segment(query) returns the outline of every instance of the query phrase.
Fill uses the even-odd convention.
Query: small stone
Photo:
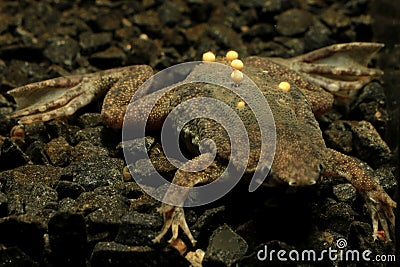
[[[309,51],[323,47],[334,43],[334,41],[331,37],[332,33],[332,31],[319,20],[315,19],[313,23],[309,29],[304,35],[305,51]]]
[[[17,168],[15,167],[21,166],[29,162],[30,160],[28,156],[9,138],[5,138],[1,143],[0,141],[0,171],[10,169]]]
[[[163,24],[169,26],[173,26],[180,22],[182,18],[182,15],[179,8],[175,2],[171,1],[165,1],[157,10],[158,16]]]
[[[13,246],[11,247],[4,247],[0,248],[0,265],[3,266],[21,266],[40,267],[39,262],[35,261],[20,249],[17,247]]]
[[[109,46],[110,46],[112,39],[112,34],[108,32],[96,33],[89,32],[85,32],[79,35],[79,44],[82,50],[83,54],[90,54],[97,51],[101,50]]]
[[[207,29],[208,35],[208,36],[216,41],[219,46],[223,49],[228,49],[233,48],[240,53],[247,54],[245,53],[246,49],[242,40],[237,32],[236,32],[229,27],[222,25],[212,25]]]
[[[67,67],[72,67],[77,56],[79,52],[79,45],[77,41],[68,37],[55,37],[47,41],[50,43],[46,47],[43,53],[50,61],[56,64],[61,64]]]
[[[150,245],[154,244],[152,240],[157,232],[162,226],[162,222],[161,218],[159,214],[145,214],[134,211],[129,213],[122,217],[122,223],[119,228],[118,233],[115,239],[116,242],[128,245]]]
[[[87,238],[85,221],[82,215],[80,214],[65,213],[59,212],[51,218],[48,224],[48,230],[50,247],[51,251],[50,255],[50,259],[55,265],[68,266],[86,266],[86,258],[85,260],[87,245]]]
[[[166,266],[172,264],[178,267],[184,266],[187,267],[190,263],[175,250],[164,251],[160,250],[155,250],[148,246],[131,246],[120,244],[116,242],[99,242],[95,245],[90,261],[90,265],[93,267],[109,267],[117,265],[120,266]]]
[[[292,36],[301,34],[307,31],[312,24],[313,19],[313,15],[306,11],[298,9],[290,9],[281,14],[277,18],[277,30],[283,35],[288,36]]]
[[[13,215],[0,219],[0,229],[1,243],[7,247],[17,247],[20,249],[33,260],[41,263],[43,259],[44,243],[45,226],[42,221],[39,217],[26,214],[27,215]]]
[[[354,141],[355,141],[353,145],[355,155],[362,160],[366,161],[368,163],[373,167],[376,167],[380,165],[389,161],[391,157],[391,153],[390,149],[380,136],[372,124],[366,121],[354,121],[350,123],[352,133],[353,131]]]
[[[232,265],[234,262],[244,256],[248,248],[246,241],[240,236],[235,233],[230,227],[225,224],[224,225],[215,230],[210,238],[209,242],[204,259],[204,264],[219,263],[228,266]]]
[[[71,180],[77,183],[85,188],[85,190],[90,191],[96,188],[101,186],[114,185],[123,182],[122,171],[124,164],[122,159],[94,156],[92,157],[82,158],[82,161],[74,161],[68,166],[62,170],[62,174],[65,179]]]
[[[103,157],[108,156],[108,152],[107,149],[103,148],[104,147],[97,146],[88,141],[80,141],[74,148],[74,149],[71,154],[73,161],[81,161],[85,159],[85,158],[96,157],[96,156],[100,158]]]
[[[265,23],[257,23],[259,24],[252,25],[248,30],[244,32],[243,37],[243,39],[247,40],[251,40],[255,38],[260,38],[264,40],[268,40],[272,38],[276,33],[275,34],[275,29],[273,25]]]
[[[50,142],[45,145],[45,150],[50,160],[53,165],[63,167],[61,166],[66,166],[70,163],[71,159],[71,152],[73,149],[63,137],[59,137],[59,138],[52,139]]]
[[[327,129],[324,131],[324,135],[327,146],[345,154],[352,152],[353,148],[353,137],[352,133],[344,122],[345,121],[334,121],[333,123],[329,125]]]
[[[78,131],[76,134],[76,138],[78,142],[87,141],[91,143],[96,146],[102,146],[103,142],[102,140],[103,136],[102,131],[103,133],[104,126],[98,126],[96,127],[90,128],[86,128]]]
[[[333,8],[329,8],[321,15],[321,19],[328,25],[335,29],[336,28],[342,28],[347,27],[349,26],[351,22],[349,18],[344,14],[343,9],[336,10]]]
[[[61,120],[53,120],[45,123],[47,124],[43,128],[41,128],[35,131],[39,132],[36,134],[40,136],[42,135],[47,136],[43,133],[50,135],[50,138],[55,138],[62,137],[70,144],[74,145],[77,143],[76,136],[77,132],[81,129],[77,126],[68,124],[65,121]],[[27,128],[26,126],[27,134],[28,136],[32,136],[32,131]],[[42,138],[41,140],[46,143],[50,141]],[[39,123],[34,123],[36,124],[31,124],[34,125],[42,125]]]
[[[161,34],[162,24],[158,15],[156,11],[151,9],[150,10],[136,14],[133,17],[133,23],[138,26],[142,31],[143,32],[151,34],[156,36]]]
[[[349,204],[343,202],[339,202],[341,203],[334,204],[328,207],[326,211],[326,220],[325,224],[327,228],[331,229],[341,234],[346,235],[350,226],[350,225],[355,219],[356,214]]]
[[[268,13],[280,13],[285,10],[291,7],[292,5],[292,1],[286,0],[268,0],[270,1],[265,1],[263,6],[263,10]]]
[[[89,58],[89,62],[93,65],[100,68],[111,68],[119,66],[121,66],[124,61],[126,60],[126,56],[124,52],[120,49],[118,47],[112,46],[111,47],[103,51],[92,54]]]
[[[139,38],[134,38],[132,41],[131,45],[131,49],[128,51],[126,51],[127,56],[126,63],[127,65],[144,64],[155,65],[155,62],[157,58],[161,53],[158,47],[152,40],[148,39],[147,40]]]
[[[356,189],[350,184],[346,183],[344,184],[340,184],[333,186],[333,193],[337,198],[339,201],[349,203],[347,204],[351,204],[355,201],[356,197]]]
[[[75,199],[84,192],[85,192],[85,189],[80,185],[74,182],[61,180],[61,181],[58,182],[55,188],[58,194],[58,197],[60,200],[64,198],[68,198]]]

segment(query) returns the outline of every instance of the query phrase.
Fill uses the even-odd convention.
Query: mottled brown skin
[[[333,99],[331,95],[304,79],[302,75],[290,70],[287,64],[279,65],[267,58],[251,57],[244,60],[245,67],[244,72],[256,83],[268,102],[274,116],[277,138],[275,157],[267,183],[284,183],[294,186],[305,186],[315,184],[321,176],[328,175],[344,177],[351,183],[364,198],[372,218],[375,239],[378,234],[378,225],[381,224],[388,241],[393,233],[394,219],[393,209],[397,205],[384,191],[364,165],[345,155],[326,147],[314,114],[320,114],[329,109]],[[229,156],[231,145],[230,140],[221,126],[208,119],[196,119],[183,128],[188,146],[196,147],[203,138],[213,139],[217,144],[217,156],[209,167],[202,171],[194,173],[177,170],[172,183],[190,187],[203,183],[208,183],[218,178],[225,168],[228,159],[233,161],[238,168],[244,164],[240,153]],[[151,68],[144,66],[135,66],[135,73],[128,73],[126,68],[107,71],[117,80],[104,78],[104,73],[92,75],[92,85],[111,90],[104,101],[102,113],[105,122],[112,127],[120,128],[126,109],[126,105],[141,83],[152,74]],[[225,89],[212,85],[198,83],[180,86],[164,95],[153,110],[147,122],[149,130],[156,131],[161,127],[164,119],[175,106],[188,99],[201,96],[207,96],[223,100],[234,109],[240,99]],[[245,125],[251,144],[250,158],[245,167],[247,172],[254,172],[260,155],[261,141],[257,122],[249,108],[245,107],[237,111]],[[195,245],[195,241],[186,223],[182,208],[163,204],[159,210],[163,213],[165,222],[162,231],[153,241],[160,241],[171,226],[173,236],[170,241],[176,240],[178,236],[179,226]],[[40,103],[15,112],[12,116],[21,118],[20,123],[29,123],[46,120],[49,116],[43,119],[47,112],[54,114],[51,110],[40,113]],[[134,104],[137,110],[141,110],[150,104],[154,98],[158,98],[165,91],[161,90],[141,97]],[[210,159],[212,153],[203,153],[184,164],[197,166]],[[129,116],[136,124],[144,124],[147,119],[138,112]],[[291,83],[291,89],[288,93],[282,91],[277,87],[282,80]],[[181,192],[184,196],[168,191],[164,199],[180,197],[182,202],[188,192]],[[368,73],[364,68],[361,72],[363,84]],[[27,85],[33,87],[46,87],[46,81],[35,85]],[[353,69],[348,69],[350,74],[358,72]],[[16,96],[19,92],[16,88],[12,95]],[[333,82],[329,80],[330,87],[334,89]],[[120,97],[119,92],[124,92],[124,96]],[[47,107],[56,101],[51,100]],[[91,79],[83,81],[89,83]],[[352,81],[351,86],[357,83]]]

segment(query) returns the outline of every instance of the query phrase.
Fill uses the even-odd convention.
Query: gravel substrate
[[[155,210],[161,204],[144,193],[136,183],[123,174],[124,160],[120,144],[122,132],[107,128],[100,120],[101,101],[88,105],[68,119],[26,125],[24,140],[9,138],[9,132],[17,122],[6,117],[16,106],[6,91],[18,86],[59,76],[88,73],[103,69],[136,64],[148,64],[158,71],[184,61],[200,60],[203,52],[210,50],[221,56],[231,49],[237,50],[243,58],[248,55],[292,57],[330,44],[357,41],[375,41],[369,0],[334,1],[328,0],[250,0],[228,1],[196,0],[89,1],[49,0],[2,0],[0,7],[0,266],[190,266],[189,262],[167,243],[170,233],[158,245],[151,242],[162,226],[162,216]],[[188,224],[198,242],[195,248],[189,246],[188,251],[205,250],[203,266],[264,266],[270,264],[277,266],[367,266],[343,261],[301,262],[260,261],[256,255],[267,246],[269,250],[310,250],[337,249],[337,240],[344,238],[347,243],[346,249],[371,250],[373,255],[395,254],[394,244],[372,239],[371,221],[363,200],[344,179],[325,177],[317,187],[293,191],[262,187],[254,193],[247,193],[247,184],[241,183],[223,198],[209,205],[185,210]],[[384,85],[377,80],[360,90],[354,102],[335,105],[334,109],[318,118],[327,146],[365,161],[374,169],[374,173],[390,196],[395,194],[397,167],[391,150],[382,139],[391,126]],[[387,266],[387,263],[371,262],[368,266]],[[159,148],[158,140],[152,140],[154,152]],[[165,175],[170,178],[174,170],[167,170]],[[191,243],[181,234],[184,243]]]

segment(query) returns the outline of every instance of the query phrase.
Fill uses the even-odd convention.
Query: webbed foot
[[[178,238],[179,226],[191,242],[194,247],[196,245],[196,241],[192,235],[186,221],[184,213],[184,209],[181,207],[177,207],[166,204],[163,203],[159,209],[158,207],[158,211],[163,214],[164,219],[164,223],[163,227],[161,231],[153,240],[154,243],[158,243],[164,236],[171,227],[172,233],[172,238],[167,242],[171,243]]]
[[[106,70],[90,74],[61,77],[30,84],[13,89],[7,92],[15,99],[17,105],[17,109],[10,117],[19,119],[19,124],[28,124],[36,122],[43,122],[58,118],[66,117],[70,116],[80,109],[99,97],[103,96],[112,86],[129,75],[145,70],[147,66],[139,65]],[[132,96],[133,94],[128,97],[128,103]]]
[[[357,90],[369,82],[374,78],[382,75],[383,73],[380,69],[368,68],[367,65],[371,59],[384,45],[379,43],[372,43],[354,42],[352,43],[336,44],[326,47],[295,57],[287,59],[277,58],[271,58],[275,62],[285,66],[295,71],[308,80],[322,87],[331,92],[336,92],[350,90]]]
[[[395,228],[394,230],[395,222],[395,216],[393,210],[396,206],[396,202],[395,202],[383,191],[376,191],[370,192],[367,195],[366,205],[369,212],[371,214],[373,230],[373,237],[375,241],[381,234],[379,231],[379,223],[384,231],[385,236],[385,240],[388,242],[392,241],[391,237],[395,236]]]

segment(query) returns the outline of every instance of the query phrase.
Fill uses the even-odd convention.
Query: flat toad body
[[[361,86],[381,72],[363,67],[366,60],[357,58],[347,59],[347,50],[342,47],[333,46],[325,50],[319,50],[305,58],[312,58],[312,62],[320,60],[321,65],[302,65],[306,60],[295,61],[291,62],[258,57],[251,57],[244,60],[245,67],[243,72],[255,82],[267,100],[274,116],[276,131],[276,148],[274,160],[268,182],[286,183],[292,186],[303,186],[315,184],[320,177],[327,175],[345,177],[364,198],[372,218],[374,238],[378,236],[378,226],[381,225],[389,241],[394,228],[394,218],[393,209],[397,205],[374,179],[366,167],[348,156],[326,147],[314,113],[322,113],[330,108],[333,100],[332,96],[303,78],[316,82],[314,74],[318,72],[325,74],[318,79],[320,85],[332,90],[347,86],[352,88]],[[14,89],[9,93],[15,98],[21,109],[14,113],[13,117],[21,118],[20,123],[31,123],[37,121],[43,121],[67,115],[108,91],[104,101],[102,113],[105,123],[116,128],[121,127],[127,105],[139,86],[153,74],[151,68],[143,65],[110,70],[88,75],[54,79]],[[212,182],[220,176],[226,166],[225,162],[230,158],[237,166],[242,164],[241,155],[229,155],[231,145],[229,137],[220,125],[209,119],[196,119],[185,126],[185,130],[188,146],[197,146],[205,137],[216,141],[217,145],[217,156],[212,159],[212,153],[206,152],[183,164],[190,166],[200,165],[211,160],[211,164],[202,171],[193,173],[177,170],[172,183],[190,187],[200,184]],[[164,95],[153,110],[147,121],[150,130],[159,130],[165,118],[178,104],[192,98],[201,96],[215,98],[223,100],[234,109],[241,99],[218,86],[198,83],[200,84],[182,85]],[[159,241],[171,227],[173,235],[170,241],[177,239],[179,225],[194,245],[195,241],[186,223],[183,208],[162,203],[160,210],[164,216],[164,227],[154,241]],[[261,141],[255,119],[248,107],[243,107],[238,113],[245,125],[251,144],[249,162],[245,163],[246,172],[254,172],[261,153]],[[163,92],[159,91],[144,96],[132,104],[140,111]],[[324,57],[317,58],[328,53],[336,55],[329,72]],[[33,89],[40,97],[31,103],[24,94]],[[287,93],[277,87],[282,80],[291,83],[291,88]],[[132,118],[137,124],[146,123],[146,118],[142,118],[137,111]],[[349,45],[360,55],[360,42]],[[299,66],[310,69],[304,73],[291,71]],[[347,76],[341,81],[332,80],[331,75]],[[337,58],[344,59],[348,68],[339,65]],[[48,98],[45,92],[53,88],[54,94]],[[176,197],[174,192],[167,192],[166,198]],[[66,92],[56,91],[66,87],[71,89]],[[369,45],[364,47],[373,50]],[[354,75],[357,79],[351,80]]]

